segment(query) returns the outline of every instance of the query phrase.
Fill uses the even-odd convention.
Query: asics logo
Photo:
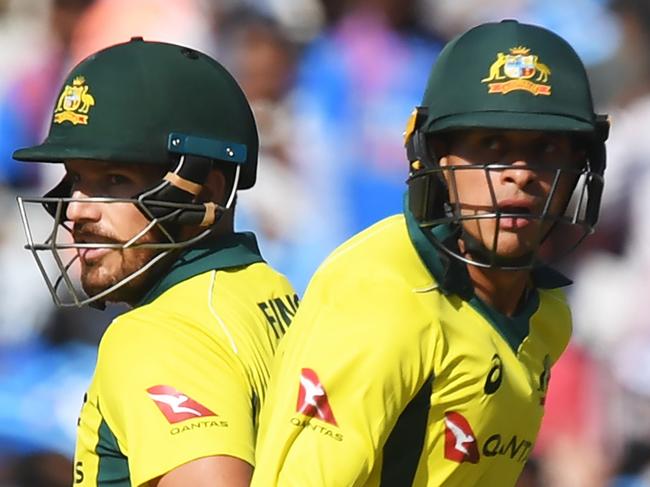
[[[487,395],[494,394],[499,388],[501,384],[503,377],[503,365],[500,357],[498,354],[494,354],[491,361],[491,367],[487,375],[486,380],[484,386],[484,393]]]

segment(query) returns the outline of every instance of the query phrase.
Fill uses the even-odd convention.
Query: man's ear
[[[211,201],[220,204],[224,204],[227,197],[226,192],[226,179],[223,173],[219,170],[213,168],[208,174],[201,193],[199,195],[199,199],[202,201]]]
[[[429,137],[428,142],[429,150],[431,155],[436,159],[436,163],[440,162],[441,158],[448,156],[449,152],[449,145],[448,141],[444,138],[440,136],[435,135]]]

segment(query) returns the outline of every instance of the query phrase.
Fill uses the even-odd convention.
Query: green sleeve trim
[[[98,432],[98,441],[95,451],[99,459],[97,478],[97,487],[131,487],[128,459],[121,451],[115,436],[106,422],[102,420]]]
[[[380,487],[384,487],[401,485],[406,486],[413,484],[420,458],[424,449],[428,417],[431,405],[431,398],[434,377],[433,373],[423,384],[417,393],[407,405],[399,417],[387,440],[383,449],[383,457]]]

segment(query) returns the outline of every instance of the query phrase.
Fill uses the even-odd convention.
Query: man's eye
[[[546,154],[553,154],[557,152],[558,150],[558,145],[552,142],[547,142],[549,143],[544,143],[541,148],[541,152],[545,153]]]
[[[538,154],[568,154],[572,152],[571,144],[567,139],[559,137],[549,137],[547,138],[541,138],[537,143],[534,148]]]
[[[501,150],[503,146],[502,141],[497,138],[493,137],[489,137],[489,138],[484,139],[482,144],[483,148],[492,151],[497,152]]]
[[[127,184],[131,181],[126,177],[121,175],[116,174],[112,174],[108,176],[108,182],[112,185],[118,185]]]

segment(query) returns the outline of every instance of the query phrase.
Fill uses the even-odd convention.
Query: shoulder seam
[[[395,214],[393,217],[389,217],[388,221],[384,221],[383,224],[379,224],[374,230],[370,231],[360,239],[350,244],[340,248],[332,254],[323,262],[322,267],[330,264],[338,258],[343,255],[355,248],[379,232],[383,230],[383,228],[389,224],[395,224],[394,220],[400,216]]]
[[[229,341],[229,343],[235,354],[238,355],[238,350],[235,342],[233,337],[225,323],[218,313],[216,311],[212,303],[212,297],[216,280],[217,271],[213,269],[208,291],[207,300],[208,308],[210,312],[217,322]]]

